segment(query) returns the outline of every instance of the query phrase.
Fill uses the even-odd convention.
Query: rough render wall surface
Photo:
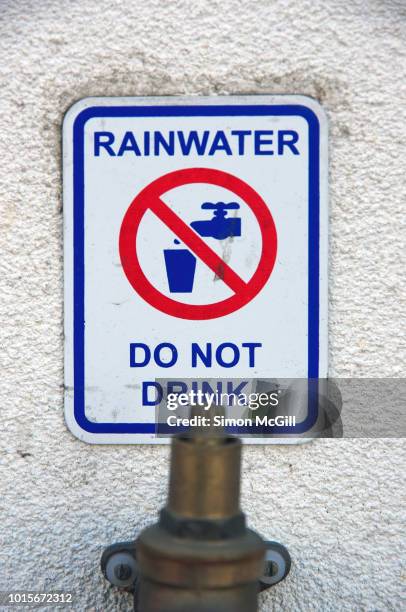
[[[257,1],[85,0],[1,0],[1,58],[1,238],[1,450],[0,589],[73,589],[77,594],[76,610],[130,610],[130,599],[107,587],[97,566],[103,545],[133,537],[155,514],[165,497],[168,448],[90,447],[75,440],[65,427],[63,416],[63,338],[61,158],[60,131],[63,113],[75,100],[87,96],[243,93],[304,93],[318,98],[329,113],[331,138],[330,365],[335,376],[400,376],[405,374],[405,284],[404,267],[406,10],[401,0],[261,0]],[[262,599],[262,610],[401,610],[401,569],[403,444],[399,441],[319,441],[303,447],[251,448],[245,450],[243,505],[254,528],[288,546],[295,562],[289,579]]]

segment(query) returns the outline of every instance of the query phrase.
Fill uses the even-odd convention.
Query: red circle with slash
[[[277,235],[273,217],[264,201],[256,191],[245,182],[231,174],[219,170],[204,168],[189,168],[171,172],[155,180],[146,187],[134,198],[125,215],[121,227],[119,241],[119,248],[122,265],[127,278],[134,289],[144,300],[163,313],[180,318],[194,320],[204,320],[218,318],[229,314],[248,304],[265,285],[274,267],[277,249]],[[257,268],[250,280],[246,282],[202,240],[200,236],[192,229],[168,206],[161,200],[161,196],[171,189],[194,183],[206,183],[219,186],[233,192],[248,205],[256,217],[261,231],[262,243],[262,251]],[[219,302],[202,305],[189,304],[172,299],[155,288],[146,277],[140,265],[136,251],[136,239],[141,220],[147,210],[151,211],[175,233],[177,237],[223,281],[233,290],[233,295]]]

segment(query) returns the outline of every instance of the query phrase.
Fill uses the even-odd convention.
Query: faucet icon
[[[212,210],[214,215],[212,219],[195,221],[191,222],[191,226],[201,237],[212,237],[218,240],[229,238],[236,236],[241,236],[241,219],[237,217],[227,218],[227,210],[238,210],[241,206],[236,202],[227,203],[221,202],[212,203],[208,201],[202,204],[201,208],[205,210]],[[164,256],[169,289],[170,293],[190,293],[193,291],[194,279],[197,259],[194,254],[187,249],[172,248],[170,249],[164,249]],[[179,240],[175,239],[175,244],[180,244]]]
[[[227,210],[236,210],[240,208],[240,205],[236,202],[227,203],[221,202],[212,203],[210,202],[206,202],[202,204],[201,208],[205,210],[213,210],[214,214],[213,218],[208,220],[192,221],[191,226],[201,237],[212,237],[219,240],[236,236],[241,236],[241,219],[236,217],[232,218],[227,218]]]

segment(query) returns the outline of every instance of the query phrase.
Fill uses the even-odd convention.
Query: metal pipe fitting
[[[141,612],[256,612],[259,581],[264,569],[265,543],[257,534],[246,527],[245,518],[239,507],[240,485],[241,443],[238,438],[222,435],[177,436],[172,440],[169,492],[167,504],[161,512],[158,523],[145,529],[140,535],[136,544],[139,579],[137,591],[137,609]]]

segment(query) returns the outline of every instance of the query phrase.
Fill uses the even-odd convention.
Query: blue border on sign
[[[74,263],[74,417],[80,428],[88,432],[98,434],[154,434],[156,430],[156,423],[100,423],[89,421],[85,413],[85,347],[84,343],[85,329],[84,309],[85,286],[84,263],[84,127],[88,120],[97,117],[142,117],[226,116],[302,116],[309,124],[309,220],[308,250],[309,272],[308,297],[308,378],[312,379],[309,384],[309,409],[306,419],[292,428],[277,427],[277,434],[299,434],[307,432],[316,422],[318,409],[317,400],[317,393],[319,369],[319,260],[320,176],[319,160],[320,140],[320,129],[318,117],[311,109],[302,105],[224,105],[178,106],[145,106],[105,107],[101,106],[89,107],[80,112],[74,121],[73,130],[73,210],[74,222],[73,241]],[[238,429],[238,434],[247,433],[258,433],[257,428]]]

